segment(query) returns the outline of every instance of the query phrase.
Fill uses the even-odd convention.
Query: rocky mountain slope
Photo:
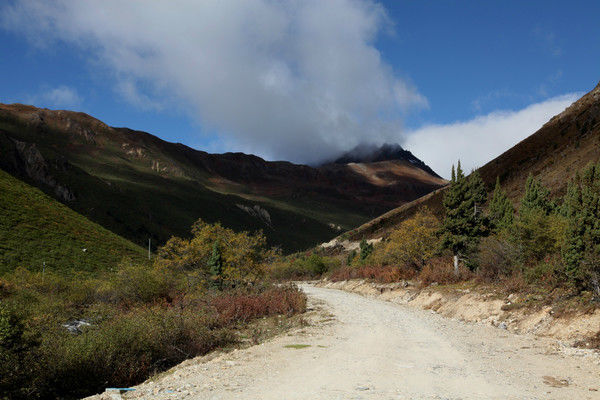
[[[182,144],[166,142],[150,134],[125,128],[113,128],[86,114],[67,111],[55,111],[17,104],[0,106],[0,168],[40,188],[73,209],[114,232],[139,244],[145,244],[150,236],[154,243],[162,243],[173,235],[186,235],[192,223],[199,218],[222,224],[237,230],[264,230],[271,245],[281,245],[285,251],[301,250],[333,237],[341,230],[351,229],[381,213],[422,196],[447,183],[412,156],[371,162],[331,163],[317,167],[281,162],[269,162],[255,156],[239,153],[211,154],[190,148]]]
[[[529,174],[536,176],[551,190],[551,194],[556,197],[564,194],[569,180],[581,169],[591,162],[600,161],[600,82],[595,88],[545,124],[536,132],[479,169],[482,177],[489,189],[492,190],[497,176],[512,201],[517,206],[524,189],[524,184]],[[426,206],[440,217],[443,213],[442,202],[444,189],[440,189],[416,200],[405,204],[382,215],[345,234],[343,239],[358,240],[364,237],[369,238],[381,237],[392,227],[412,215],[421,207]]]

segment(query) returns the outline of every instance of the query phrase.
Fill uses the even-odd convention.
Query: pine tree
[[[579,287],[588,287],[594,290],[600,296],[600,163],[598,164],[591,164],[584,170],[582,175],[577,174],[569,184],[562,208],[563,213],[568,220],[566,243],[562,253],[566,264],[568,277]]]
[[[221,291],[223,287],[223,269],[222,258],[221,253],[219,247],[219,241],[214,241],[212,253],[207,263],[213,280],[214,285]]]
[[[526,180],[524,193],[520,203],[520,208],[510,230],[510,238],[519,250],[519,256],[523,265],[534,265],[549,255],[560,252],[564,238],[564,233],[566,226],[566,221],[558,212],[556,205],[550,198],[550,192],[541,182],[530,174]]]
[[[346,263],[347,266],[350,266],[354,260],[357,254],[356,250],[352,250],[347,256]]]
[[[458,263],[459,257],[464,257],[475,248],[480,238],[487,233],[488,222],[485,216],[481,213],[481,209],[487,197],[485,186],[478,171],[473,171],[469,177],[465,177],[459,161],[449,188],[443,200],[446,213],[442,229],[442,246],[453,251],[455,273],[458,274]]]
[[[365,260],[373,251],[373,244],[370,244],[363,238],[360,243],[360,256],[361,260]]]
[[[502,189],[499,177],[497,177],[495,188],[489,204],[489,215],[491,224],[495,231],[500,231],[508,229],[512,225],[514,217],[514,209],[512,203],[508,198],[505,191]]]
[[[553,212],[556,208],[554,203],[549,199],[550,192],[541,182],[541,181],[535,178],[530,174],[526,181],[525,188],[525,192],[519,208],[519,214],[526,214],[531,211],[536,210],[541,210],[547,215]]]

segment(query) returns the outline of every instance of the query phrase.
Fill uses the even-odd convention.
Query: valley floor
[[[123,398],[182,399],[478,399],[600,399],[600,357],[591,351],[570,349],[554,339],[515,334],[483,324],[466,323],[443,317],[432,312],[332,289],[318,288],[307,284],[302,286],[309,298],[310,311],[307,315],[310,325],[260,345],[228,353],[191,360],[156,378],[139,386]]]

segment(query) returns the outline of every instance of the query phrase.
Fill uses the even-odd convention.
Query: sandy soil
[[[182,399],[468,399],[600,399],[600,357],[594,352],[566,347],[556,340],[525,335],[518,335],[488,325],[467,323],[443,317],[430,311],[399,305],[346,292],[302,285],[309,297],[311,325],[257,346],[220,355],[189,360],[153,380],[139,386],[123,398]]]

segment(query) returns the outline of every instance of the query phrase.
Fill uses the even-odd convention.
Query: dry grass
[[[381,283],[388,283],[397,282],[402,280],[413,279],[417,275],[417,271],[411,268],[396,266],[361,266],[359,267],[343,267],[336,270],[328,277],[332,281],[340,281],[354,279],[366,279]]]
[[[451,259],[444,257],[438,257],[429,260],[420,272],[414,268],[406,266],[376,266],[342,267],[332,272],[328,279],[334,282],[355,279],[364,279],[379,283],[390,283],[399,282],[403,280],[415,280],[419,282],[422,287],[428,286],[434,283],[442,285],[447,284],[451,284],[468,281],[474,279],[475,275],[464,266],[460,266],[459,275],[455,275]]]
[[[427,286],[433,283],[442,284],[452,284],[469,280],[473,278],[472,272],[462,265],[459,268],[459,274],[455,275],[453,264],[449,259],[441,257],[430,259],[419,274],[418,279],[420,282],[421,286]]]

